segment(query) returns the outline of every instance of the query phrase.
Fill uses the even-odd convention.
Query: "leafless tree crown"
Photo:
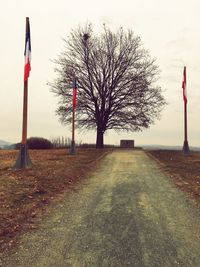
[[[90,24],[83,28],[79,28],[72,31],[70,37],[64,39],[65,45],[65,49],[55,61],[56,65],[57,78],[51,84],[51,89],[59,98],[59,106],[56,112],[59,116],[62,123],[70,123],[71,119],[72,103],[72,82],[75,77],[78,82],[78,87],[76,119],[77,127],[82,128],[91,129],[95,128],[103,133],[109,129],[132,131],[138,131],[149,127],[159,116],[161,110],[165,103],[160,86],[155,85],[158,75],[158,68],[154,61],[146,50],[142,48],[140,37],[134,35],[133,31],[125,31],[121,27],[117,32],[113,32],[105,26],[101,34],[95,35]]]

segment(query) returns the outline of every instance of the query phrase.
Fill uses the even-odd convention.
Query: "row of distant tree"
[[[70,138],[66,138],[62,136],[57,136],[59,137],[53,137],[49,140],[45,138],[39,137],[32,137],[27,139],[27,144],[29,149],[52,149],[69,148],[71,144],[71,140]],[[77,142],[76,146],[81,147],[88,148],[92,148],[96,146],[96,144],[93,144],[83,143],[80,141],[81,142]],[[8,146],[4,146],[4,149],[19,149],[21,144],[22,143],[19,143]],[[110,147],[113,145],[106,145],[106,147]]]
[[[27,144],[29,149],[44,149],[61,148],[65,148],[70,146],[71,140],[70,138],[65,138],[62,136],[60,137],[55,137],[50,139],[52,140],[45,139],[47,138],[37,137],[32,137],[27,139]],[[20,143],[16,143],[14,148],[17,149],[19,149],[21,144]]]
[[[63,136],[59,136],[57,137],[53,137],[49,140],[45,138],[41,137],[31,137],[27,139],[27,144],[30,149],[44,149],[61,148],[65,148],[70,146],[71,140],[70,138],[64,138]],[[0,149],[19,149],[21,144],[22,143],[18,143],[14,144],[1,146]]]

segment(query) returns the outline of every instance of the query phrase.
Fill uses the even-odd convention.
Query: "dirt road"
[[[128,266],[143,267],[168,267],[173,266],[190,267],[200,267],[200,213],[186,197],[182,192],[175,188],[161,171],[158,165],[142,151],[115,151],[105,157],[97,171],[73,192],[64,196],[61,202],[49,208],[49,215],[42,220],[38,229],[22,237],[18,250],[13,252],[6,260],[1,262],[0,266],[13,267],[103,267],[124,267]]]

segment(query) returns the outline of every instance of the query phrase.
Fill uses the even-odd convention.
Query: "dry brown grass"
[[[48,203],[51,202],[63,192],[67,190],[74,190],[74,185],[84,178],[85,178],[87,173],[91,170],[100,158],[111,150],[79,149],[76,156],[70,156],[66,150],[34,150],[29,152],[33,163],[33,167],[25,170],[13,170],[12,167],[16,160],[19,151],[6,151],[0,150],[0,225],[0,249],[4,250],[15,244],[19,234],[24,231],[34,228],[38,216],[41,216],[41,212]]]
[[[200,152],[193,152],[188,156],[184,156],[182,152],[178,151],[156,150],[158,151],[148,151],[148,153],[158,160],[162,167],[169,175],[175,185],[183,191],[186,192],[189,197],[200,207]]]

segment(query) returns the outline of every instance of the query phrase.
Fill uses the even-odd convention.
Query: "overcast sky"
[[[29,105],[28,136],[39,136],[47,138],[59,136],[71,137],[71,128],[60,124],[55,114],[55,110],[57,106],[57,100],[50,91],[47,82],[52,81],[55,76],[54,71],[54,64],[50,61],[56,58],[65,46],[61,38],[67,38],[72,28],[87,22],[92,22],[96,30],[100,30],[103,23],[114,30],[122,26],[126,29],[132,29],[142,40],[145,49],[149,50],[152,57],[156,58],[156,62],[159,66],[161,71],[158,83],[163,89],[168,105],[162,113],[162,119],[143,132],[126,134],[126,133],[117,134],[112,131],[107,132],[105,136],[105,143],[118,144],[120,139],[135,139],[136,145],[147,144],[182,145],[183,141],[183,105],[181,84],[184,64],[187,66],[188,118],[189,145],[200,146],[200,125],[199,121],[200,111],[200,20],[199,12],[200,8],[200,1],[196,0],[122,0],[103,0],[99,1],[93,0],[76,0],[72,1],[66,0],[0,0],[0,32],[1,36],[0,49],[0,139],[12,142],[21,141],[22,115],[24,51],[25,18],[29,16],[30,20],[32,45],[32,69],[29,80]],[[95,142],[96,137],[95,132],[76,132],[76,141],[89,142]]]

